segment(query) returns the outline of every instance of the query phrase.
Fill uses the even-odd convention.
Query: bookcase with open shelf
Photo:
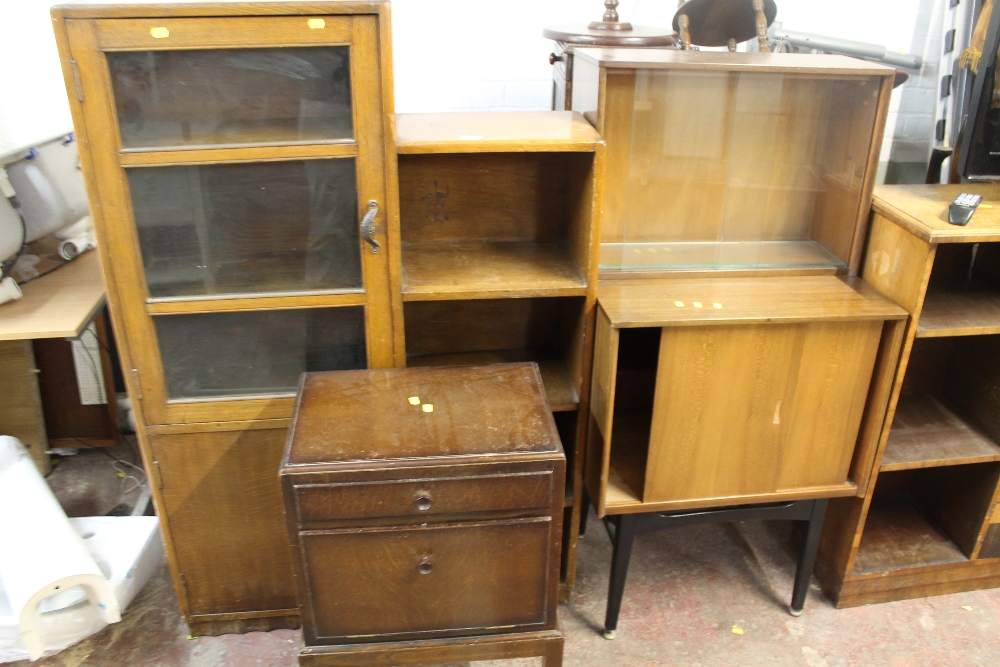
[[[399,206],[400,294],[407,366],[445,366],[533,360],[539,365],[550,409],[554,412],[568,461],[563,560],[563,597],[573,584],[577,534],[582,493],[582,434],[588,396],[597,269],[597,242],[603,169],[603,140],[582,116],[571,112],[400,114],[397,119]]]
[[[1000,585],[1000,425],[1000,404],[993,390],[1000,378],[1000,216],[991,209],[1000,192],[995,186],[967,185],[963,186],[885,186],[876,190],[871,230],[862,277],[911,314],[868,492],[862,497],[834,501],[818,568],[826,590],[842,607]],[[983,195],[986,201],[966,228],[947,224],[947,206],[954,197],[968,189]]]

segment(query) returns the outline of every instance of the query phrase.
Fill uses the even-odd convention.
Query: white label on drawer
[[[408,400],[409,404],[415,406],[420,404],[421,403],[420,398],[415,396],[412,396],[408,398]]]
[[[307,25],[309,29],[324,29],[326,25],[324,19],[320,18],[311,18],[307,20]]]
[[[431,413],[435,410],[433,404],[423,404],[422,407],[423,412],[427,413]]]

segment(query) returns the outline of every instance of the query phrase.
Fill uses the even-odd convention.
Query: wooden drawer
[[[552,501],[552,471],[427,479],[299,485],[295,489],[299,524],[313,524],[321,522],[389,517],[406,517],[505,511],[530,510],[549,511]]]
[[[307,644],[370,640],[374,634],[383,639],[475,634],[554,626],[554,614],[550,619],[550,588],[548,580],[552,542],[551,525],[547,518],[431,525],[402,528],[300,532],[309,599],[301,601],[314,622],[305,624],[306,632],[315,627],[315,637],[306,637]]]

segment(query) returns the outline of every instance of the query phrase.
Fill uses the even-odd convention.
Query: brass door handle
[[[377,201],[370,200],[368,206],[368,211],[363,218],[360,225],[360,229],[362,237],[371,247],[372,253],[378,253],[381,247],[379,243],[375,238],[375,219],[379,209]]]

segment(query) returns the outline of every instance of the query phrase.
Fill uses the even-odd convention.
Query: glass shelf
[[[822,268],[840,269],[846,265],[843,261],[817,242],[808,240],[795,241],[725,242],[602,243],[600,250],[600,270],[697,269]]]

